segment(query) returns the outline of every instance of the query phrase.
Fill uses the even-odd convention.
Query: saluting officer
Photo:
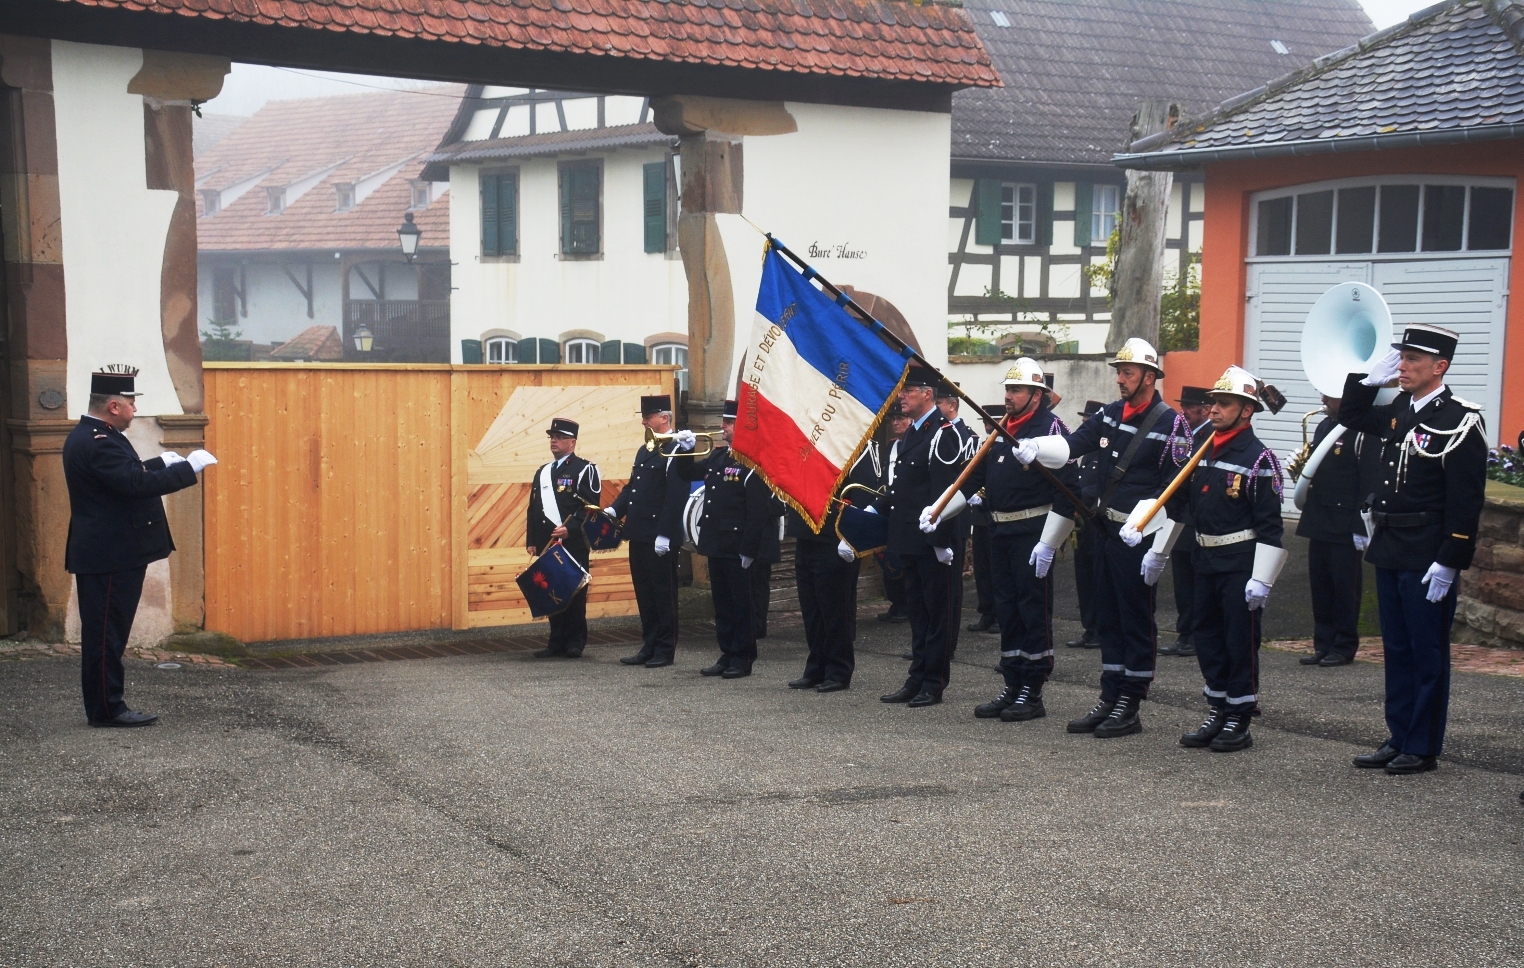
[[[1074,528],[1075,509],[1045,474],[1017,460],[1012,444],[997,441],[970,476],[967,486],[976,491],[969,504],[986,509],[991,519],[990,566],[1001,639],[1000,669],[1006,684],[1001,695],[975,708],[976,718],[999,718],[1005,722],[1026,721],[1046,716],[1041,692],[1054,666],[1052,633],[1053,581],[1050,571],[1055,555]],[[1043,371],[1034,360],[1020,357],[1009,370],[1004,381],[1006,402],[1005,429],[1012,435],[1066,435],[1068,428],[1049,408]],[[1072,461],[1054,473],[1070,489],[1078,485],[1078,467]]]
[[[545,552],[553,541],[559,541],[585,570],[589,567],[590,548],[579,524],[589,505],[596,507],[601,501],[601,479],[597,465],[575,454],[580,425],[570,419],[554,417],[546,434],[553,460],[537,470],[527,515],[527,550],[532,558]],[[587,639],[586,607],[588,586],[584,585],[565,608],[549,617],[550,632],[547,647],[533,654],[537,658],[560,656],[575,658],[582,655]]]
[[[1189,516],[1189,507],[1182,503],[1177,510],[1185,517],[1180,521],[1181,527],[1171,559],[1174,597],[1177,611],[1175,643],[1158,648],[1159,655],[1193,656],[1197,654],[1192,640],[1193,618],[1193,591],[1195,583],[1193,564],[1194,531]],[[1194,437],[1201,434],[1210,424],[1209,411],[1212,401],[1209,391],[1202,387],[1184,386],[1178,399],[1180,410]]]
[[[116,364],[92,375],[88,411],[65,440],[62,457],[71,510],[64,566],[75,578],[81,625],[81,683],[88,724],[97,727],[130,727],[151,725],[158,716],[130,709],[124,701],[124,673],[122,658],[135,616],[148,563],[166,558],[175,550],[161,497],[194,485],[201,470],[217,461],[207,450],[195,450],[186,458],[170,450],[144,462],[124,435],[136,415],[135,368]]]
[[[1164,376],[1157,353],[1147,341],[1132,337],[1119,349],[1110,364],[1115,370],[1120,399],[1109,404],[1071,434],[1045,436],[1023,441],[1019,457],[1025,463],[1037,458],[1052,470],[1090,452],[1098,454],[1097,473],[1101,482],[1097,517],[1091,520],[1101,537],[1096,580],[1102,659],[1101,697],[1089,713],[1068,723],[1068,731],[1110,738],[1142,731],[1139,708],[1154,677],[1156,661],[1155,584],[1162,573],[1176,529],[1162,526],[1155,534],[1155,547],[1128,547],[1117,535],[1135,505],[1157,498],[1189,456],[1190,430],[1181,417],[1163,401],[1154,384]]]
[[[704,481],[703,512],[698,525],[697,552],[707,558],[720,658],[714,664],[701,670],[701,675],[731,679],[750,676],[757,652],[749,571],[763,547],[768,527],[777,528],[770,490],[757,472],[736,460],[730,447],[737,413],[737,402],[729,399],[724,404],[722,423],[724,447],[718,445],[705,459],[677,459],[675,473],[687,481]],[[686,451],[693,445],[685,439],[677,445]]]
[[[1369,376],[1349,375],[1343,392],[1340,423],[1381,441],[1382,455],[1371,510],[1374,528],[1366,558],[1375,566],[1385,660],[1387,741],[1377,751],[1355,758],[1356,767],[1383,767],[1390,774],[1413,774],[1435,769],[1444,739],[1450,680],[1450,632],[1456,606],[1458,573],[1471,565],[1484,496],[1486,456],[1485,428],[1479,406],[1454,396],[1444,382],[1458,343],[1456,332],[1433,325],[1410,325],[1388,355],[1374,365]],[[1376,391],[1395,376],[1401,391],[1392,404],[1375,406]]]
[[[1282,546],[1282,474],[1276,455],[1257,438],[1251,426],[1252,416],[1263,405],[1261,384],[1251,373],[1231,365],[1211,390],[1210,426],[1202,428],[1197,444],[1211,444],[1184,487],[1170,501],[1171,517],[1179,519],[1185,506],[1196,528],[1193,569],[1195,577],[1193,638],[1210,711],[1201,726],[1179,739],[1182,746],[1230,753],[1251,747],[1250,722],[1258,710],[1258,657],[1263,609],[1288,554]],[[1124,541],[1140,543],[1143,536],[1128,526],[1122,532]]]
[[[643,646],[636,654],[620,658],[622,664],[657,668],[673,664],[678,632],[677,576],[679,547],[683,537],[682,514],[689,494],[685,481],[672,472],[674,445],[637,449],[628,483],[604,513],[625,520],[621,535],[628,542],[631,577],[641,621]],[[642,425],[658,435],[671,432],[671,401],[669,395],[641,396]],[[687,431],[679,434],[691,450],[695,436]]]
[[[1323,400],[1327,414],[1314,433],[1313,448],[1319,447],[1332,432],[1340,435],[1307,482],[1306,499],[1295,534],[1308,540],[1308,568],[1314,626],[1314,652],[1299,659],[1300,664],[1333,667],[1351,664],[1359,646],[1358,624],[1363,592],[1363,557],[1369,538],[1360,508],[1379,478],[1380,442],[1343,426],[1339,417],[1341,400],[1324,395]]]
[[[1095,589],[1100,537],[1097,527],[1076,516],[1075,520],[1077,535],[1074,559],[1076,594],[1083,632],[1079,638],[1065,643],[1068,648],[1099,648],[1098,621],[1098,596]],[[1093,453],[1080,457],[1075,461],[1079,474],[1079,497],[1093,512],[1100,493],[1099,479],[1096,473],[1097,456]],[[1079,413],[1082,422],[1099,412],[1104,405],[1099,401],[1087,400],[1084,409]]]
[[[937,371],[912,362],[900,391],[900,405],[912,425],[900,441],[888,493],[873,504],[876,512],[889,515],[889,550],[898,556],[903,567],[907,609],[912,632],[911,666],[904,687],[880,698],[885,703],[906,703],[913,709],[939,704],[949,679],[951,659],[957,644],[962,605],[964,548],[967,540],[967,519],[958,518],[966,504],[960,493],[938,521],[929,520],[931,507],[958,476],[967,460],[965,440],[935,406],[934,389],[943,379]]]

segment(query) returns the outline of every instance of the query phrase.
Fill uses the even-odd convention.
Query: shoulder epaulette
[[[1456,403],[1469,410],[1480,412],[1483,409],[1481,405],[1456,396],[1452,395],[1451,400]]]

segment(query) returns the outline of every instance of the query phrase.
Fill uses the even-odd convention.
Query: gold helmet
[[[1047,388],[1044,372],[1036,361],[1026,357],[1022,357],[1015,360],[1013,364],[1006,373],[1003,383],[1004,387],[1027,386],[1043,389]]]
[[[1126,363],[1135,364],[1148,367],[1156,371],[1161,378],[1164,376],[1159,354],[1149,342],[1140,338],[1129,338],[1116,353],[1114,359],[1108,364],[1114,367]]]

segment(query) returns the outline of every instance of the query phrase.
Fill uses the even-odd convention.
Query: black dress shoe
[[[729,659],[722,658],[712,665],[699,670],[701,675],[707,677],[717,677],[722,676],[730,667]]]
[[[1181,736],[1180,745],[1187,748],[1207,748],[1222,730],[1226,722],[1227,713],[1225,709],[1213,707],[1209,709],[1207,717],[1195,731]]]
[[[1197,655],[1197,650],[1192,641],[1186,641],[1176,643],[1176,648],[1175,655],[1181,657],[1193,657]]]
[[[1139,711],[1140,701],[1137,697],[1123,696],[1118,700],[1105,720],[1096,726],[1093,733],[1098,738],[1114,738],[1142,732],[1142,726]]]
[[[850,687],[848,683],[837,680],[825,680],[816,687],[817,693],[827,693],[848,690]]]
[[[97,728],[114,727],[136,727],[150,725],[158,719],[157,715],[128,709],[110,719],[91,721],[90,725]]]
[[[1374,752],[1353,757],[1353,765],[1358,768],[1376,768],[1383,767],[1399,756],[1400,752],[1386,742]]]
[[[1353,660],[1353,656],[1339,653],[1329,652],[1317,663],[1321,667],[1331,667],[1342,666],[1352,664]]]
[[[645,664],[645,668],[659,668],[673,665],[674,661],[673,657],[667,656],[665,657],[654,657],[648,660]]]
[[[1018,690],[1008,687],[1000,695],[990,701],[976,707],[974,713],[976,717],[981,719],[992,718],[998,718],[1005,709],[1015,702]]]
[[[580,658],[583,654],[583,648],[577,648],[576,650],[568,649],[564,654],[565,658],[572,659]]]
[[[892,609],[880,614],[877,618],[878,621],[899,624],[908,621],[908,615]]]
[[[973,632],[984,632],[994,627],[996,623],[994,616],[990,614],[981,613],[979,620],[966,625],[966,630]]]
[[[942,703],[942,696],[923,691],[919,693],[908,702],[908,708],[922,708]]]
[[[1385,765],[1385,772],[1390,775],[1411,775],[1431,771],[1437,769],[1437,757],[1411,754],[1401,754]]]
[[[1253,716],[1248,713],[1229,713],[1222,728],[1208,745],[1212,752],[1237,752],[1252,747],[1253,743],[1249,728]]]
[[[746,665],[740,666],[736,665],[732,665],[721,674],[722,678],[727,679],[736,679],[750,676],[752,672],[751,665]]]
[[[1309,655],[1304,655],[1298,659],[1299,664],[1306,665],[1318,665],[1328,653],[1325,651],[1316,651]]]
[[[627,665],[644,665],[651,660],[652,653],[643,651],[634,655],[621,657],[618,662]]]
[[[1106,701],[1103,697],[1087,714],[1069,722],[1066,727],[1067,732],[1075,734],[1090,733],[1110,715],[1114,703]]]
[[[1086,630],[1079,639],[1073,640],[1066,643],[1066,647],[1071,648],[1079,648],[1090,649],[1099,648],[1100,644],[1098,636],[1093,632]]]
[[[806,677],[801,677],[791,681],[787,684],[789,689],[811,689],[821,685],[821,680],[813,679]]]
[[[908,650],[902,654],[901,658],[906,661],[913,661],[914,657],[913,651]]]
[[[563,647],[547,647],[533,653],[533,657],[540,659],[556,657],[563,657],[567,655],[567,650]]]
[[[1157,649],[1157,655],[1168,656],[1179,655],[1178,649],[1181,643],[1178,639],[1174,644],[1162,646]]]
[[[1045,717],[1046,713],[1039,689],[1023,685],[1012,704],[1000,713],[1000,719],[1004,722],[1022,722]]]
[[[916,697],[918,691],[907,686],[895,692],[880,697],[881,702],[894,704],[901,703],[906,703]]]

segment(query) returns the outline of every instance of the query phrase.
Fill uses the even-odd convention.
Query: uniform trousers
[[[987,525],[975,525],[971,527],[972,537],[972,560],[976,591],[977,610],[981,616],[994,616],[996,612],[996,595],[992,579],[991,545],[993,528]]]
[[[641,622],[643,643],[641,653],[650,658],[670,659],[674,656],[678,631],[677,575],[679,554],[675,548],[660,557],[654,552],[654,540],[630,540],[628,544],[631,576]]]
[[[1178,639],[1182,642],[1193,642],[1194,614],[1193,604],[1195,581],[1195,574],[1192,552],[1195,548],[1194,529],[1187,526],[1182,531],[1175,545],[1171,559],[1174,596],[1177,611],[1176,630]]]
[[[1098,561],[1098,547],[1101,535],[1099,522],[1087,520],[1079,523],[1077,543],[1074,559],[1076,590],[1081,621],[1084,631],[1094,636],[1098,628],[1098,620],[1096,615],[1098,598],[1096,588]]]
[[[92,722],[111,720],[129,709],[123,699],[124,685],[123,653],[131,632],[147,566],[105,574],[77,574],[75,578],[81,623],[81,683],[86,716]]]
[[[718,643],[723,657],[734,669],[750,669],[757,655],[754,621],[752,610],[752,590],[748,568],[744,569],[738,556],[708,557],[708,564]]]
[[[1428,586],[1422,583],[1423,572],[1377,568],[1376,574],[1385,666],[1385,713],[1392,747],[1403,753],[1424,756],[1440,755],[1446,728],[1451,670],[1450,634],[1457,603],[1459,582],[1454,583],[1445,599],[1433,604],[1426,599]]]
[[[1141,562],[1152,542],[1143,540],[1136,548],[1129,548],[1117,535],[1119,525],[1108,520],[1094,522],[1101,532],[1096,567],[1097,630],[1101,645],[1102,669],[1102,700],[1113,703],[1123,696],[1145,699],[1156,669],[1157,639],[1155,620],[1156,588],[1145,583],[1141,575]]]
[[[906,595],[905,603],[912,632],[912,660],[905,686],[917,692],[925,692],[940,696],[947,686],[950,676],[950,664],[957,645],[962,610],[964,551],[961,542],[955,542],[951,565],[942,565],[929,549],[925,554],[901,555]]]
[[[1196,572],[1194,591],[1196,622],[1192,635],[1205,685],[1203,690],[1211,707],[1232,712],[1253,712],[1257,709],[1258,665],[1263,609],[1249,611],[1245,599],[1245,588],[1252,575],[1250,570],[1224,572]]]
[[[1363,553],[1354,547],[1352,538],[1339,543],[1310,539],[1308,560],[1312,609],[1315,625],[1314,648],[1316,652],[1324,652],[1353,657],[1359,646],[1358,624],[1363,590]]]
[[[563,610],[549,617],[549,631],[548,648],[553,652],[574,656],[580,655],[586,646],[588,633],[586,616],[588,587],[584,586]],[[589,567],[589,551],[567,549],[585,570]]]
[[[890,612],[899,615],[907,615],[903,562],[898,554],[884,550],[875,553],[880,569],[886,598],[890,605]]]
[[[754,560],[748,571],[750,581],[755,639],[761,639],[767,637],[767,623],[771,593],[771,579],[773,563]]]
[[[1039,529],[1021,534],[996,533],[991,536],[990,556],[996,613],[1001,635],[1001,669],[1007,688],[1018,689],[1024,686],[1040,688],[1050,675],[1054,664],[1051,621],[1053,608],[1052,573],[1039,580],[1029,559],[1041,536]]]
[[[796,543],[796,582],[808,649],[803,678],[818,681],[835,681],[850,684],[855,667],[856,602],[860,560],[842,561],[834,545],[828,542],[801,540]]]

